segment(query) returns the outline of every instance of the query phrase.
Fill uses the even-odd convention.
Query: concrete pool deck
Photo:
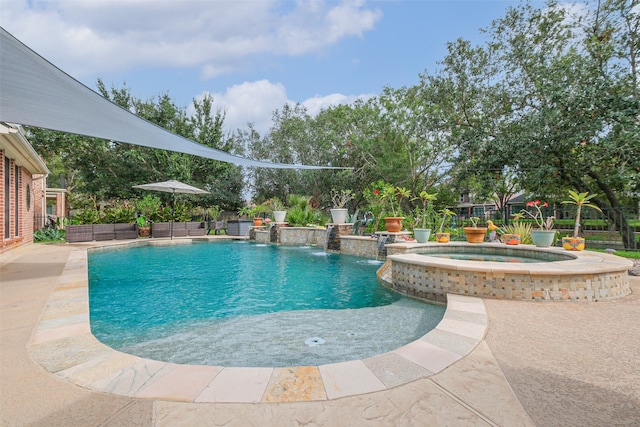
[[[450,306],[449,329],[448,341],[417,343],[424,348],[454,346],[440,352],[441,357],[429,375],[423,375],[430,361],[408,349],[385,355],[374,363],[353,363],[326,376],[283,370],[282,381],[291,375],[313,380],[322,379],[322,387],[301,383],[302,389],[321,392],[304,401],[291,402],[281,386],[277,404],[264,399],[266,389],[278,391],[272,372],[228,370],[233,376],[210,371],[216,367],[186,368],[161,362],[140,363],[140,359],[111,350],[108,355],[88,332],[87,310],[80,281],[86,281],[86,263],[81,257],[92,244],[30,245],[2,255],[0,314],[0,420],[3,425],[364,425],[593,425],[640,423],[640,377],[636,371],[640,363],[639,341],[640,279],[631,277],[632,295],[619,300],[586,304],[536,304],[530,302],[483,300],[489,332],[478,332],[477,305],[463,298]],[[80,379],[105,387],[82,387],[71,381]],[[147,380],[162,371],[165,384]],[[472,334],[476,346],[458,337]],[[204,396],[208,402],[192,402],[208,388]],[[220,388],[208,387],[218,378]],[[261,383],[257,389],[245,385]],[[200,390],[194,398],[194,387]]]

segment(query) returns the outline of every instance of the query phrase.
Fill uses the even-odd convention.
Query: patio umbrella
[[[132,187],[146,190],[166,192],[172,193],[172,220],[170,228],[170,236],[172,240],[173,234],[174,211],[175,197],[175,193],[200,194],[209,194],[209,192],[175,180],[170,180],[168,181],[137,185]]]

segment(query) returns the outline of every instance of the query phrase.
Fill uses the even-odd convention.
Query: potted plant
[[[444,208],[439,211],[440,216],[442,214],[439,230],[436,234],[436,241],[440,243],[448,243],[450,240],[450,233],[444,231],[444,228],[448,219],[449,218],[455,215],[455,213],[447,208]]]
[[[487,231],[487,227],[478,227],[478,223],[481,218],[473,216],[468,219],[471,221],[472,225],[471,227],[465,227],[463,228],[469,243],[483,243],[485,235]]]
[[[277,197],[272,197],[264,202],[260,205],[265,213],[273,218],[276,223],[284,223],[287,211],[285,210],[285,206],[283,202]],[[269,218],[265,218],[265,223],[266,221]]]
[[[140,237],[149,237],[151,232],[151,224],[149,220],[143,215],[139,215],[136,219],[137,226],[138,228],[138,232]]]
[[[251,216],[253,219],[253,226],[256,227],[262,226],[264,218],[260,215],[265,214],[266,210],[265,206],[261,205],[258,205],[251,209]]]
[[[384,217],[385,223],[385,228],[387,232],[400,232],[402,229],[402,221],[404,218],[401,214],[400,205],[403,198],[409,197],[410,193],[409,190],[403,187],[398,187],[391,185],[386,185],[381,192],[379,192],[381,200],[388,203],[393,216],[388,216]],[[396,201],[399,208],[396,211]]]
[[[429,239],[431,233],[431,229],[427,228],[427,224],[432,219],[433,209],[431,202],[435,200],[437,196],[437,193],[428,193],[423,190],[412,200],[420,199],[422,206],[415,209],[415,220],[414,235],[418,243],[426,243]],[[421,228],[416,227],[420,222]]]
[[[244,206],[238,210],[238,216],[242,219],[251,219],[253,223],[253,226],[262,226],[263,219],[258,215],[264,210],[258,205],[254,207]]]
[[[569,190],[569,194],[570,200],[560,202],[563,204],[573,204],[577,206],[573,236],[567,236],[562,238],[563,248],[567,250],[583,250],[585,247],[585,239],[580,237],[579,238],[579,233],[582,208],[587,207],[592,208],[600,212],[602,212],[598,206],[589,201],[598,195],[596,194],[589,195],[589,192],[578,193],[572,190]]]
[[[353,199],[354,195],[352,190],[339,190],[331,189],[331,196],[333,207],[330,211],[331,212],[332,220],[334,224],[341,224],[346,223],[346,218],[349,210],[345,207],[348,202]]]
[[[530,201],[526,203],[526,207],[532,207],[535,211],[532,213],[525,209],[520,212],[524,218],[525,215],[533,218],[538,228],[537,230],[531,230],[531,236],[534,244],[538,247],[548,247],[552,245],[555,239],[555,232],[553,229],[554,216],[549,216],[545,219],[541,209],[542,206],[546,208],[549,206],[547,202],[541,202],[539,199],[534,201]]]
[[[512,214],[513,218],[512,224],[502,227],[503,235],[503,242],[507,244],[532,244],[531,233],[532,226],[529,222],[518,221],[524,217],[521,213]]]
[[[247,206],[242,206],[238,211],[238,217],[241,219],[246,219],[253,215],[253,210],[251,207]]]

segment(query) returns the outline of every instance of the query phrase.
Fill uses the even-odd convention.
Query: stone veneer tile
[[[444,369],[462,357],[461,355],[452,352],[436,346],[422,340],[418,340],[411,343],[398,349],[393,352],[419,365],[432,372],[437,373]]]
[[[360,360],[324,365],[319,367],[327,395],[329,399],[378,391],[385,390],[385,386],[371,370]]]
[[[318,366],[300,366],[298,367],[278,368],[274,370],[261,402],[285,402],[304,401],[327,400],[327,397]]]
[[[437,325],[436,329],[438,329],[454,333],[476,339],[481,339],[483,338],[487,328],[486,324],[484,325],[461,321],[448,319],[444,319]]]
[[[259,403],[262,399],[274,369],[272,368],[245,368],[237,367],[235,368],[224,368],[202,392],[196,397],[195,402],[230,402]]]
[[[432,375],[432,372],[394,353],[385,353],[380,355],[374,356],[361,361],[389,388],[390,388]]]
[[[223,369],[222,367],[210,366],[186,365],[175,364],[169,363],[133,396],[135,397],[163,399],[167,399],[181,401],[193,401]]]

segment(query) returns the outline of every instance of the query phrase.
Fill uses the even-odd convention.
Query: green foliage
[[[332,189],[330,193],[331,195],[332,204],[334,209],[341,209],[345,208],[347,203],[353,199],[354,197],[353,191],[348,189],[344,190],[340,190]]]
[[[102,219],[100,213],[97,209],[92,208],[88,208],[80,211],[80,212],[73,216],[72,221],[73,224],[98,224],[102,222]]]
[[[136,209],[127,205],[117,205],[112,207],[105,209],[102,219],[102,222],[107,223],[131,223],[135,222],[136,215]]]
[[[47,242],[59,242],[65,240],[65,232],[61,230],[54,228],[43,228],[45,229],[36,230],[33,234],[34,242],[38,243]]]
[[[439,232],[444,232],[444,229],[451,217],[455,215],[455,212],[452,211],[446,208],[442,208],[438,213],[440,214],[440,221]]]
[[[290,207],[294,207],[297,206],[303,208],[305,208],[311,204],[310,202],[311,198],[309,196],[305,196],[297,194],[291,194],[288,198],[288,203]]]
[[[206,211],[204,220],[217,220],[220,216],[222,212],[222,209],[217,205],[215,205],[205,210]]]
[[[192,206],[188,203],[184,203],[176,202],[173,209],[173,216],[171,206],[167,206],[162,209],[159,216],[158,220],[154,220],[153,222],[169,222],[173,220],[177,222],[186,222],[191,221],[191,212]]]
[[[136,218],[136,220],[137,226],[140,228],[147,228],[151,226],[151,222],[143,215],[141,215]]]
[[[597,194],[588,195],[590,194],[588,192],[578,193],[572,190],[569,190],[569,194],[570,200],[564,201],[561,203],[566,204],[572,204],[576,206],[576,212],[575,219],[574,232],[573,237],[575,238],[579,237],[579,233],[581,217],[581,211],[583,207],[588,207],[596,210],[602,212],[600,208],[596,204],[591,203],[591,199],[597,197]]]
[[[162,209],[162,204],[161,200],[157,197],[150,194],[146,194],[142,199],[137,201],[135,205],[137,211],[149,220],[155,222]]]
[[[283,202],[277,197],[273,197],[261,203],[262,211],[268,215],[272,215],[274,211],[281,211],[285,210],[285,206]]]
[[[417,196],[413,198],[414,202],[416,200],[420,201],[420,205],[415,208],[412,214],[413,220],[404,223],[412,224],[416,227],[424,229],[431,228],[435,228],[435,223],[437,216],[433,204],[437,197],[437,193],[429,193],[423,190]]]
[[[521,237],[521,244],[533,244],[531,236],[532,223],[520,220],[517,221],[513,221],[510,225],[506,226],[501,226],[501,229],[507,234],[519,234]]]
[[[254,214],[253,208],[252,208],[248,206],[242,206],[242,207],[238,209],[237,213],[240,218],[253,217],[253,212]]]
[[[600,208],[636,207],[640,190],[640,103],[638,61],[640,50],[637,35],[640,25],[636,1],[613,0],[583,4],[579,16],[569,15],[575,10],[553,0],[538,8],[528,1],[509,8],[485,30],[486,42],[477,46],[462,38],[450,43],[435,73],[422,73],[415,85],[399,88],[384,88],[380,95],[348,105],[331,106],[312,117],[303,105],[285,105],[274,113],[270,132],[261,136],[252,125],[224,136],[224,112],[214,111],[211,97],[193,101],[194,115],[190,115],[165,94],[144,102],[135,98],[128,87],[110,89],[98,80],[98,90],[108,99],[177,134],[214,148],[266,161],[349,167],[353,169],[320,171],[259,168],[248,170],[248,183],[257,200],[286,199],[291,194],[312,194],[314,207],[329,207],[331,188],[353,190],[352,209],[370,210],[378,221],[392,206],[421,217],[409,197],[377,199],[371,193],[379,182],[406,189],[414,196],[425,190],[439,194],[434,210],[457,205],[460,193],[470,193],[478,201],[494,201],[500,211],[512,195],[520,191],[556,201],[571,188],[578,194],[585,192],[600,194],[591,201]],[[130,185],[173,178],[210,190],[211,196],[178,195],[179,200],[235,211],[242,204],[243,176],[239,167],[193,156],[29,127],[29,138],[57,176],[64,176],[73,210],[85,203],[139,195]],[[628,234],[628,219],[623,217],[611,225]],[[168,204],[171,195],[161,194],[160,201]],[[636,241],[630,236],[622,236],[625,242]]]
[[[634,251],[616,250],[615,255],[618,256],[631,259],[640,259],[640,251]],[[587,250],[599,252],[605,252],[605,249],[600,249],[588,248]]]
[[[304,206],[296,205],[289,208],[287,212],[287,220],[291,226],[306,226],[310,224],[321,224],[321,216],[319,211],[315,209],[308,205]]]

